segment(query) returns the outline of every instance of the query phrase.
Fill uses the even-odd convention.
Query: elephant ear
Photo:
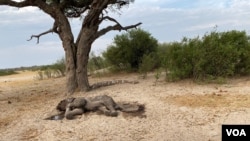
[[[75,98],[66,98],[68,99],[61,100],[58,104],[56,108],[58,111],[66,111],[66,107],[69,103],[73,102]]]

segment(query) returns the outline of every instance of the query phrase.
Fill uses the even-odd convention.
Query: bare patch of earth
[[[15,75],[0,77],[0,140],[7,141],[33,140],[42,141],[46,140],[57,141],[75,141],[79,140],[92,141],[108,141],[112,140],[129,141],[139,140],[150,141],[180,141],[184,140],[201,141],[216,141],[221,140],[221,124],[250,124],[250,110],[249,106],[250,102],[250,79],[245,77],[231,80],[226,84],[212,84],[200,85],[188,80],[175,83],[168,83],[162,80],[156,83],[153,75],[149,75],[148,79],[139,79],[138,75],[132,74],[121,75],[97,78],[90,78],[90,83],[116,79],[139,80],[140,84],[124,84],[105,87],[88,92],[78,92],[74,94],[75,97],[82,96],[95,96],[105,94],[111,96],[117,101],[137,102],[146,105],[146,118],[123,116],[122,112],[118,117],[108,117],[92,113],[87,115],[83,115],[74,120],[49,121],[43,119],[55,110],[55,107],[59,101],[65,98],[65,78],[61,78],[38,81],[34,79],[36,72],[25,72]]]

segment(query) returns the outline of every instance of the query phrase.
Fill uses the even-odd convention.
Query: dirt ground
[[[0,77],[0,141],[23,141],[21,140],[41,141],[108,141],[112,140],[117,141],[205,141],[216,141],[221,140],[221,124],[250,124],[250,78],[246,77],[228,80],[227,84],[199,84],[195,83],[190,80],[185,80],[180,82],[172,83],[161,80],[156,83],[153,74],[146,79],[141,79],[135,74],[117,75],[115,76],[90,78],[91,83],[107,80],[121,79],[132,80],[138,80],[140,84],[122,84],[104,87],[88,92],[78,92],[72,95],[76,97],[83,96],[95,96],[105,94],[113,97],[115,101],[120,101],[137,102],[146,105],[145,118],[135,117],[128,117],[120,113],[118,117],[108,117],[92,113],[87,115],[83,115],[74,120],[68,120],[64,119],[58,121],[42,120],[55,111],[55,107],[59,101],[65,98],[65,78],[61,78],[46,80],[34,80],[36,72],[23,72],[20,74]]]

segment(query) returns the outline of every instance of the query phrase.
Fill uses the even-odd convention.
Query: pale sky
[[[184,37],[192,38],[194,37],[201,36],[214,30],[214,26],[218,26],[216,31],[245,30],[249,35],[250,31],[250,0],[136,0],[130,6],[123,8],[120,14],[110,14],[114,17],[124,26],[134,24],[140,22],[144,23],[139,27],[147,31],[160,42],[168,42],[179,41]],[[40,43],[36,45],[36,38],[31,41],[27,41],[32,34],[38,34],[51,28],[53,23],[52,18],[45,14],[40,10],[32,7],[19,9],[4,6],[0,6],[0,69],[25,66],[44,65],[53,63],[64,56],[64,52],[60,40],[56,34],[48,34],[40,38]],[[120,34],[125,32],[112,31],[96,40],[92,47],[92,51],[98,54],[107,49],[107,46],[111,44],[115,35]],[[81,19],[69,19],[72,25],[72,29],[75,35],[78,34],[81,24]],[[109,25],[104,23],[103,27]]]

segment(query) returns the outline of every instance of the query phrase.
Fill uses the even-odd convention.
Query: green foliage
[[[141,29],[135,29],[128,31],[129,32],[121,35],[117,35],[114,39],[114,44],[109,47],[106,52],[103,53],[103,55],[108,62],[116,68],[122,70],[131,70],[131,69],[136,71],[138,70],[141,63],[144,55],[148,55],[151,53],[156,52],[157,48],[157,40],[154,38],[147,32]]]
[[[144,54],[142,58],[142,61],[139,67],[139,72],[142,74],[143,78],[146,78],[148,72],[152,71],[155,67],[156,68],[159,61],[158,62],[158,58],[155,53],[151,53],[149,54]]]
[[[186,78],[191,78],[201,80],[215,78],[223,78],[236,75],[245,75],[250,73],[250,46],[249,42],[248,37],[244,31],[229,31],[220,33],[216,32],[212,32],[202,38],[196,37],[198,38],[190,39],[184,38],[181,42],[177,42],[166,44],[161,44],[159,47],[160,52],[159,55],[163,67],[166,68],[167,74],[167,79],[173,81]]]
[[[0,70],[0,76],[12,75],[13,74],[18,74],[16,71],[12,70]]]
[[[198,50],[198,46],[199,47],[201,43],[198,38],[192,39],[188,39],[184,38],[182,42],[178,43],[179,42],[175,42],[170,44],[165,44],[166,51],[164,59],[161,59],[164,67],[166,68],[167,74],[167,78],[169,81],[173,81],[181,79],[188,78],[192,76],[196,76],[197,71],[199,71],[199,69],[196,63],[201,63],[202,60],[197,59],[202,55],[202,54],[200,50]],[[199,61],[201,62],[196,62]]]
[[[155,84],[156,86],[157,82],[160,78],[162,72],[161,68],[158,68],[155,73],[154,78],[155,76]]]
[[[92,52],[90,55],[89,61],[88,64],[88,71],[90,74],[94,74],[99,73],[99,72],[99,71],[103,70],[108,67],[108,66],[105,60],[102,56],[97,56]],[[102,72],[100,72],[100,73],[104,73]]]
[[[250,37],[243,31],[234,31],[221,32],[221,33],[214,31],[201,37],[197,37],[192,39],[184,38],[179,42],[166,43],[160,44],[156,47],[157,42],[149,33],[140,29],[138,30],[132,30],[127,33],[115,37],[114,41],[114,45],[110,46],[103,55],[105,59],[113,66],[120,70],[135,70],[140,72],[143,76],[145,78],[148,72],[157,69],[164,68],[166,73],[166,79],[169,81],[174,81],[187,78],[191,78],[198,81],[222,83],[225,82],[226,78],[232,76],[248,75],[250,72]],[[157,71],[155,75],[156,81],[158,80],[161,73]]]

